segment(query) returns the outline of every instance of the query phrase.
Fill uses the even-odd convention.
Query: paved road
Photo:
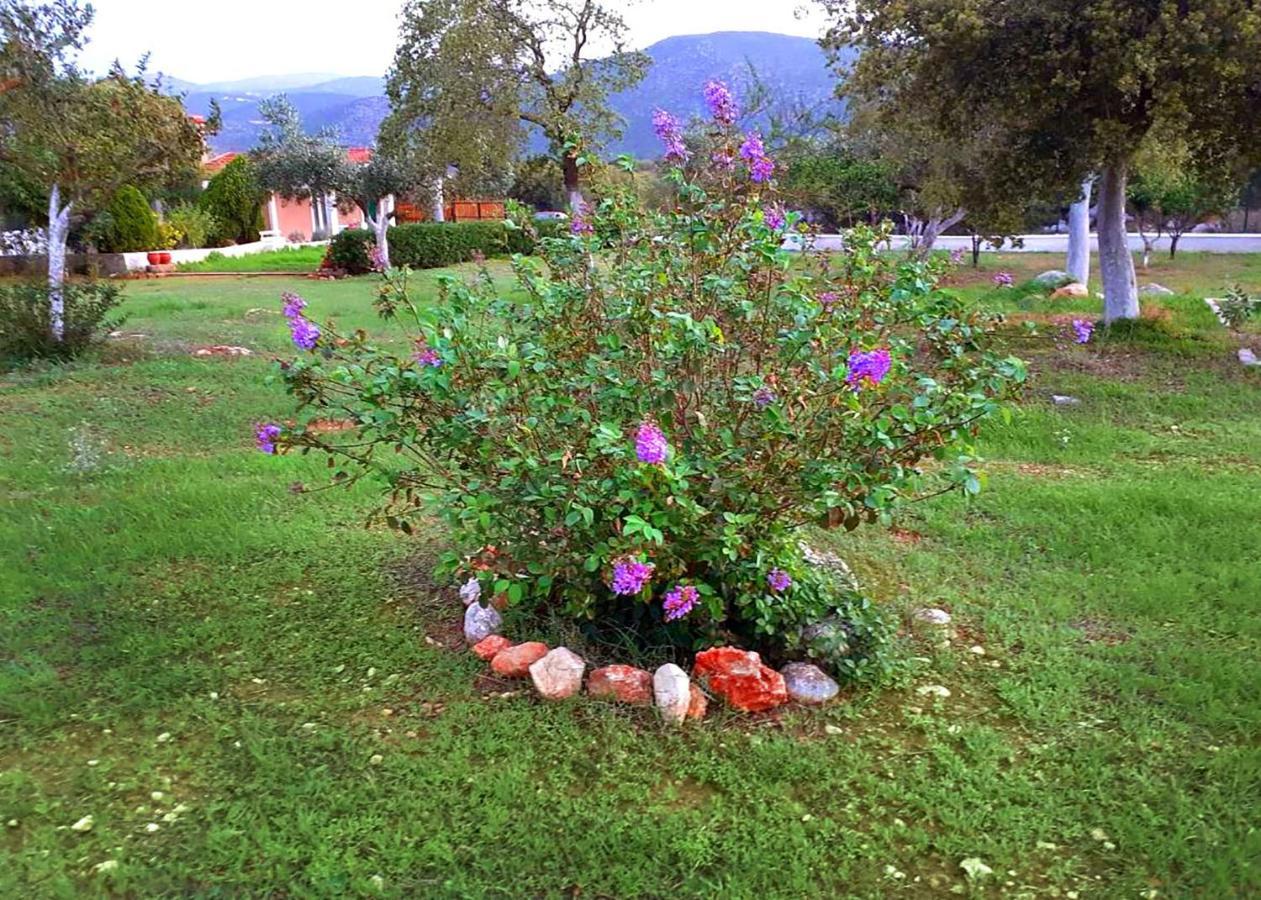
[[[1223,234],[1193,233],[1184,235],[1179,242],[1179,251],[1219,253],[1261,253],[1261,234]],[[1067,253],[1067,235],[1045,234],[1023,235],[1023,247],[1015,250],[1009,244],[1001,248],[1001,252],[1026,252]],[[971,252],[971,238],[966,236],[944,236],[937,239],[936,248],[944,250],[964,249]],[[817,245],[821,249],[836,250],[841,248],[843,240],[842,235],[819,235]],[[1129,236],[1131,248],[1137,252],[1143,249],[1142,238],[1135,233]],[[1156,252],[1167,252],[1169,244],[1168,238],[1161,238],[1155,245]],[[905,247],[906,238],[896,235],[892,241],[895,248]],[[1096,237],[1091,235],[1092,248],[1097,250]],[[983,252],[992,252],[994,248],[983,244]]]

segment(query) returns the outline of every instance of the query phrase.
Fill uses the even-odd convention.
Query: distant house
[[[364,212],[354,203],[339,209],[337,198],[330,194],[321,203],[308,200],[289,200],[272,193],[264,206],[264,237],[287,239],[302,242],[328,238],[346,229],[364,227]],[[208,157],[202,164],[206,182],[241,154],[234,152],[227,152]],[[351,162],[364,164],[372,160],[371,148],[355,147],[347,150],[347,157]],[[392,204],[392,198],[387,198],[386,203]]]

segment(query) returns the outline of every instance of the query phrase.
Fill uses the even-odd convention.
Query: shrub
[[[536,237],[527,231],[502,221],[453,223],[413,223],[390,227],[388,234],[392,266],[419,269],[437,268],[470,261],[478,255],[492,257],[534,252]],[[369,251],[374,242],[374,235],[366,229],[347,229],[338,234],[330,243],[330,259],[335,267],[352,274],[363,274],[372,270]],[[554,234],[560,229],[553,223],[538,223],[540,232]]]
[[[121,318],[109,319],[109,313],[121,303],[121,289],[116,285],[105,282],[68,282],[63,286],[65,330],[63,340],[57,341],[52,338],[48,285],[43,282],[20,282],[0,286],[0,360],[7,364],[39,358],[68,359],[76,356],[96,343],[122,322]]]
[[[1240,285],[1236,285],[1227,292],[1226,296],[1217,302],[1216,312],[1223,324],[1234,330],[1240,329],[1255,315],[1261,312],[1261,298],[1250,296]]]
[[[133,186],[124,186],[117,191],[104,211],[98,216],[91,233],[94,241],[102,252],[113,253],[134,252],[159,249],[158,221],[141,192]]]
[[[180,203],[167,212],[167,222],[181,233],[180,245],[187,248],[205,248],[212,238],[220,229],[219,223],[212,213],[206,209],[190,203]]]
[[[257,241],[263,225],[262,206],[266,195],[258,183],[254,168],[248,157],[239,156],[213,177],[198,202],[199,207],[214,218],[218,224],[218,230],[213,236],[215,243],[246,243]]]
[[[911,261],[875,250],[886,234],[856,229],[842,254],[800,260],[781,245],[800,217],[780,212],[771,182],[754,182],[737,153],[744,138],[719,123],[713,128],[732,163],[670,173],[678,202],[665,213],[645,210],[628,191],[609,196],[565,237],[542,240],[541,259],[514,257],[519,289],[500,295],[490,277],[440,276],[437,303],[414,303],[405,270],[390,270],[377,299],[379,311],[405,328],[415,343],[409,355],[304,319],[300,298],[287,297],[286,308],[297,345],[311,352],[281,367],[287,387],[303,408],[302,420],[347,419],[357,427],[332,434],[270,427],[259,437],[262,449],[315,448],[332,455],[336,481],[376,476],[386,483],[385,522],[409,532],[413,518],[432,511],[446,520],[456,546],[441,569],[527,611],[559,610],[595,627],[628,628],[647,643],[694,647],[735,640],[773,655],[810,654],[854,679],[884,673],[891,630],[880,610],[820,564],[808,562],[801,544],[804,525],[887,522],[902,501],[945,489],[980,490],[969,441],[1025,376],[1022,363],[987,349],[991,321],[934,285],[945,263]],[[752,153],[749,167],[764,180],[769,160]],[[598,234],[618,234],[616,246],[606,248]]]

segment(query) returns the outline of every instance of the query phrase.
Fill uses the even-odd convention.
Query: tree
[[[1156,241],[1166,232],[1170,238],[1170,257],[1174,258],[1182,235],[1213,216],[1222,215],[1231,208],[1239,195],[1241,177],[1238,172],[1210,158],[1195,158],[1186,144],[1175,139],[1166,141],[1153,136],[1135,157],[1135,173],[1127,189],[1127,195],[1134,220],[1144,243],[1143,267],[1147,268]]]
[[[621,123],[609,105],[609,97],[641,81],[651,60],[644,54],[625,50],[626,25],[619,14],[599,0],[410,0],[403,8],[400,42],[386,85],[392,111],[382,127],[383,146],[406,146],[429,180],[443,178],[449,165],[458,166],[461,177],[475,182],[491,173],[507,171],[529,128],[535,129],[548,141],[550,153],[560,163],[571,208],[581,204],[580,169],[585,151],[620,133]]]
[[[38,5],[22,0],[0,0],[0,84],[0,160],[12,176],[48,187],[48,274],[51,330],[58,341],[64,333],[64,284],[66,243],[72,216],[84,217],[103,206],[122,184],[129,183],[146,190],[198,166],[203,148],[202,132],[187,116],[179,100],[161,94],[158,83],[145,83],[143,61],[138,76],[128,77],[117,64],[105,78],[94,80],[79,71],[72,56],[84,45],[84,34],[92,19],[92,9],[74,0],[56,0]]]
[[[1079,197],[1070,205],[1068,221],[1067,273],[1073,282],[1087,285],[1089,281],[1090,258],[1091,250],[1089,241],[1091,196],[1093,187],[1093,177],[1088,177],[1082,181]]]
[[[260,134],[258,145],[252,153],[259,183],[265,190],[291,200],[308,200],[323,207],[324,221],[332,222],[330,195],[346,188],[349,181],[349,163],[345,151],[336,141],[336,133],[330,129],[323,129],[312,135],[304,131],[298,111],[284,94],[263,100],[259,105],[260,115],[269,127]]]
[[[843,147],[823,147],[802,153],[790,159],[781,186],[785,194],[795,205],[812,210],[821,215],[829,225],[851,227],[858,223],[874,224],[877,217],[899,207],[899,192],[886,164],[880,161],[861,158]]]
[[[1005,0],[818,0],[834,21],[823,42],[830,51],[856,47],[861,51],[842,90],[846,96],[874,107],[881,121],[922,121],[940,140],[994,128],[1004,136],[980,161],[984,179],[1009,195],[1036,200],[1076,193],[1087,174],[1099,172],[1098,236],[1106,321],[1139,316],[1137,282],[1126,235],[1126,187],[1136,152],[1153,129],[1174,132],[1199,156],[1256,158],[1261,147],[1261,8],[1248,0],[1198,0],[1194,3],[1165,0],[1052,0],[1015,4]]]
[[[566,205],[563,176],[560,165],[551,156],[539,155],[524,160],[515,167],[513,184],[507,193],[509,197],[532,207],[537,210],[558,210]]]
[[[262,207],[266,194],[260,186],[254,164],[245,156],[238,156],[211,179],[205,190],[198,199],[197,206],[213,217],[217,227],[215,240],[248,243],[259,240],[259,231],[262,225]]]
[[[366,224],[373,230],[381,264],[388,268],[390,264],[388,237],[389,220],[393,215],[393,209],[387,209],[386,198],[404,193],[413,186],[412,170],[396,157],[377,151],[369,162],[362,164],[348,163],[344,183],[341,189],[342,195],[354,200],[364,212]]]

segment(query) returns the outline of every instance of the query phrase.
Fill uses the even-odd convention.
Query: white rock
[[[468,606],[478,600],[481,594],[481,588],[478,579],[474,577],[469,579],[459,590],[459,594],[465,606]]]
[[[1053,404],[1057,406],[1077,406],[1081,404],[1081,400],[1076,397],[1068,395],[1061,395],[1053,394],[1051,397]]]
[[[979,645],[975,645],[969,648],[969,652],[975,655],[982,656],[986,655],[986,651],[984,647]]]
[[[119,862],[116,860],[105,860],[93,866],[93,871],[99,873],[105,873],[115,871],[119,866]]]
[[[1261,366],[1261,361],[1251,349],[1247,348],[1241,348],[1238,352],[1238,357],[1241,363],[1246,366]]]
[[[980,879],[993,874],[993,869],[984,863],[981,859],[973,857],[965,859],[960,862],[960,867],[966,874],[969,879]]]
[[[1139,294],[1154,296],[1169,296],[1174,294],[1175,292],[1157,283],[1151,283],[1140,287]]]
[[[658,668],[653,677],[653,683],[655,703],[664,719],[670,724],[680,724],[685,720],[690,703],[690,678],[684,670],[671,662]]]
[[[939,685],[927,685],[916,688],[917,693],[924,696],[934,696],[942,698],[947,698],[951,696],[951,692],[946,687]]]
[[[145,828],[148,833],[155,833],[160,829],[160,825],[151,822],[146,825]]]
[[[938,608],[922,608],[914,611],[913,616],[917,621],[925,622],[930,624],[942,626],[949,625],[952,620],[951,615],[945,610]]]
[[[156,740],[160,743],[168,742],[171,738],[171,734],[168,732],[163,732],[157,736]]]
[[[529,666],[529,673],[535,688],[544,699],[559,700],[574,696],[581,691],[583,675],[586,667],[585,661],[566,647],[559,647],[552,650]]]
[[[844,734],[843,729],[838,726],[830,724],[826,724],[824,729],[827,734],[835,736]]]
[[[94,826],[94,817],[90,814],[84,816],[69,827],[73,831],[82,833],[90,831]]]
[[[479,603],[472,603],[467,607],[464,619],[464,633],[466,640],[470,645],[478,643],[488,637],[499,632],[503,623],[499,612],[492,606],[483,606]]]

